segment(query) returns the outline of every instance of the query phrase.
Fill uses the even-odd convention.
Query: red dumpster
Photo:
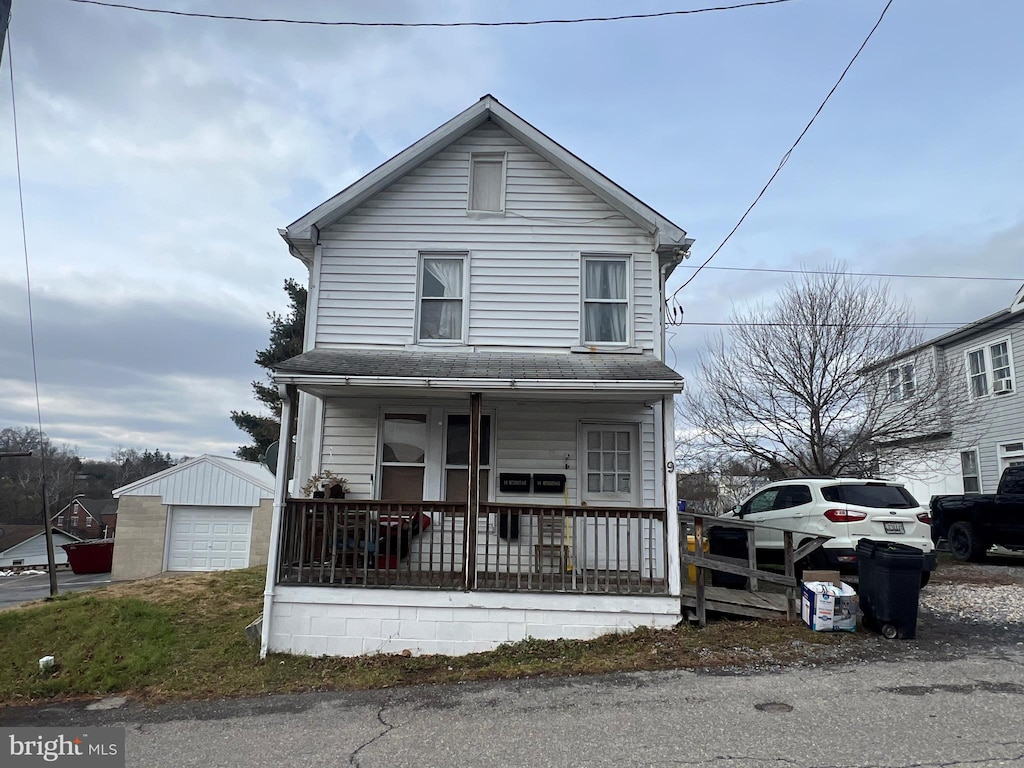
[[[77,542],[61,545],[68,555],[68,560],[73,572],[77,574],[85,574],[110,572],[112,568],[112,561],[114,542],[113,538],[98,540]]]

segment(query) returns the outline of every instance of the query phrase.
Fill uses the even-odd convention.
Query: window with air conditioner
[[[970,349],[966,353],[966,366],[969,390],[971,399],[1006,395],[1015,391],[1011,339],[1007,338]]]

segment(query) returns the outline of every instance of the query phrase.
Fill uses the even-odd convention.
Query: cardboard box
[[[802,582],[829,582],[837,587],[841,586],[840,572],[837,570],[804,570],[802,577]]]
[[[854,589],[841,581],[838,587],[830,582],[804,582],[801,591],[801,619],[814,631],[855,631],[858,603],[858,598]]]

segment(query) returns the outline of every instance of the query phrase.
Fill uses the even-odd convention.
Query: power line
[[[1024,278],[1020,277],[979,276],[965,275],[942,275],[857,272],[818,270],[770,268],[736,267],[704,266],[700,267],[680,264],[677,268],[718,270],[728,271],[815,275],[842,275],[856,277],[874,277],[920,279],[999,281],[1006,281],[1018,283],[1024,283]]]
[[[503,27],[577,24],[650,19],[735,10],[753,7],[774,5],[791,2],[796,0],[756,0],[729,5],[641,14],[628,14],[613,16],[533,20],[490,22],[374,22],[338,21],[255,17],[179,11],[169,9],[149,8],[96,0],[66,0],[70,2],[140,12],[193,18],[315,26],[343,27],[438,28],[473,27]]]
[[[956,329],[970,324],[966,323],[915,322],[911,323],[797,323],[773,322],[722,321],[718,322],[710,321],[704,322],[692,321],[681,321],[673,324],[679,326],[734,327],[762,327],[769,328],[773,327],[786,328],[850,328],[877,329],[896,328],[915,328],[927,330]]]
[[[782,157],[777,167],[756,197],[723,240],[711,254],[696,270],[671,296],[670,300],[675,299],[676,295],[694,280],[695,278],[720,251],[742,224],[753,209],[761,199],[789,159],[792,153],[807,133],[843,80],[880,25],[893,0],[888,0],[878,19],[817,109],[792,145]]]
[[[11,90],[12,120],[21,226],[28,302],[28,313],[30,340],[37,420],[40,439],[40,455],[42,510],[44,537],[46,542],[49,580],[51,598],[58,594],[50,515],[48,506],[46,480],[46,448],[42,426],[41,406],[33,314],[29,254],[27,246],[27,229],[26,225],[22,175],[20,161],[20,149],[16,108],[13,56],[9,26],[6,33]]]

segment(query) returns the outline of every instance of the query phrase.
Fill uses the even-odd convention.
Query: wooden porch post
[[[465,590],[472,590],[475,586],[477,538],[479,507],[480,435],[481,393],[470,393],[469,461],[467,507],[465,524],[464,583]]]

